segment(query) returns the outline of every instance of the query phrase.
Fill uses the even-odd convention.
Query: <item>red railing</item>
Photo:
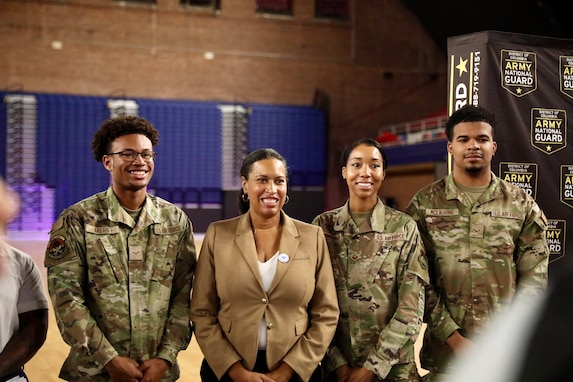
[[[376,139],[384,146],[392,146],[405,145],[431,141],[446,139],[445,130],[445,123],[447,119],[447,115],[442,115],[398,124],[385,126],[380,128],[378,137]]]

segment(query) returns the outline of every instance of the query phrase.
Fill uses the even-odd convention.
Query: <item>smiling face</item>
[[[378,192],[386,175],[383,169],[383,158],[378,148],[365,144],[360,144],[351,151],[347,161],[346,166],[342,167],[342,176],[346,180],[349,192],[350,200],[350,208],[354,211],[368,211],[376,204],[378,197]]]
[[[243,192],[248,195],[249,201],[249,210],[251,214],[255,214],[262,218],[267,219],[277,216],[284,205],[287,193],[287,170],[283,162],[275,158],[269,158],[254,162],[249,172],[248,179],[242,178],[242,184]]]
[[[461,122],[454,127],[452,140],[448,144],[448,151],[451,155],[453,160],[453,173],[456,181],[463,181],[464,178],[483,178],[488,181],[490,174],[490,165],[493,157],[496,151],[497,145],[492,136],[492,128],[488,123],[479,121],[477,122]]]
[[[146,192],[146,188],[152,177],[154,169],[154,160],[144,161],[139,154],[134,161],[123,159],[121,155],[115,155],[104,155],[102,161],[105,168],[111,173],[113,191],[119,196],[127,192],[133,192],[142,191]],[[126,150],[133,150],[137,152],[149,151],[153,151],[153,147],[149,138],[141,134],[129,134],[117,138],[111,143],[110,152],[115,153]]]

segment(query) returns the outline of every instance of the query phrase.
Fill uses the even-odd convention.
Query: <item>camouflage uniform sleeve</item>
[[[549,251],[546,234],[547,228],[547,220],[543,212],[534,201],[532,207],[526,218],[525,222],[516,244],[517,288],[519,294],[530,295],[535,295],[546,289],[548,276],[548,267]]]
[[[437,284],[439,276],[435,268],[435,253],[429,233],[425,223],[425,209],[416,195],[411,201],[407,207],[405,212],[412,217],[417,224],[424,246],[428,263],[429,283],[425,289],[425,306],[424,321],[428,323],[428,330],[431,330],[435,337],[439,338],[443,343],[453,333],[460,328],[453,319],[445,305],[441,299],[441,295]]]
[[[157,355],[158,358],[165,359],[173,365],[180,350],[186,349],[191,339],[190,302],[190,296],[194,275],[197,258],[192,225],[187,217],[183,212],[182,217],[185,228],[179,243],[178,256],[173,281],[168,319],[165,330]]]
[[[445,343],[447,338],[451,336],[455,331],[460,330],[460,326],[454,321],[442,300],[442,298],[438,288],[433,283],[427,287],[426,294],[426,302],[425,320],[428,325],[428,330],[431,330],[435,337],[444,343]]]
[[[83,289],[87,281],[85,277],[85,258],[86,252],[82,221],[77,212],[67,209],[54,224],[50,233],[50,237],[45,256],[45,265],[47,269],[49,293],[52,301],[58,326],[65,342],[70,346],[79,348],[91,355],[98,367],[103,368],[112,358],[119,355],[98,326],[87,307]]]
[[[401,349],[407,346],[412,346],[418,337],[423,323],[425,300],[424,288],[429,282],[427,261],[423,244],[418,230],[415,223],[412,221],[406,225],[407,239],[401,250],[400,259],[396,273],[398,278],[398,306],[392,318],[380,333],[376,347],[370,352],[363,366],[382,378],[386,378],[391,369],[400,359]]]
[[[348,364],[350,363],[343,354],[339,347],[337,345],[335,339],[333,339],[330,344],[328,348],[325,356],[323,360],[324,371],[327,375],[335,370],[341,366]],[[313,219],[312,224],[321,227],[324,231],[324,218],[322,215],[318,215]]]

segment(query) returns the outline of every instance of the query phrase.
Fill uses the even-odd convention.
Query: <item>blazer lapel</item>
[[[283,277],[288,269],[296,253],[299,243],[299,235],[293,220],[282,211],[281,212],[281,219],[283,222],[283,228],[279,248],[279,258],[275,275],[269,290],[269,294],[271,294]],[[283,260],[285,254],[288,256],[288,260]]]
[[[260,274],[256,252],[255,242],[251,227],[250,217],[247,212],[240,220],[235,233],[235,247],[240,252],[250,269],[262,290],[264,289],[262,278]]]

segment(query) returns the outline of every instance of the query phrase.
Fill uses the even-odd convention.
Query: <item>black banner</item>
[[[448,108],[449,114],[466,104],[480,105],[495,113],[498,124],[495,138],[498,148],[492,162],[492,171],[502,178],[524,189],[537,201],[549,220],[547,235],[550,252],[550,275],[555,273],[565,265],[573,265],[573,156],[570,130],[572,125],[573,107],[573,40],[551,38],[492,31],[486,31],[448,38]]]

